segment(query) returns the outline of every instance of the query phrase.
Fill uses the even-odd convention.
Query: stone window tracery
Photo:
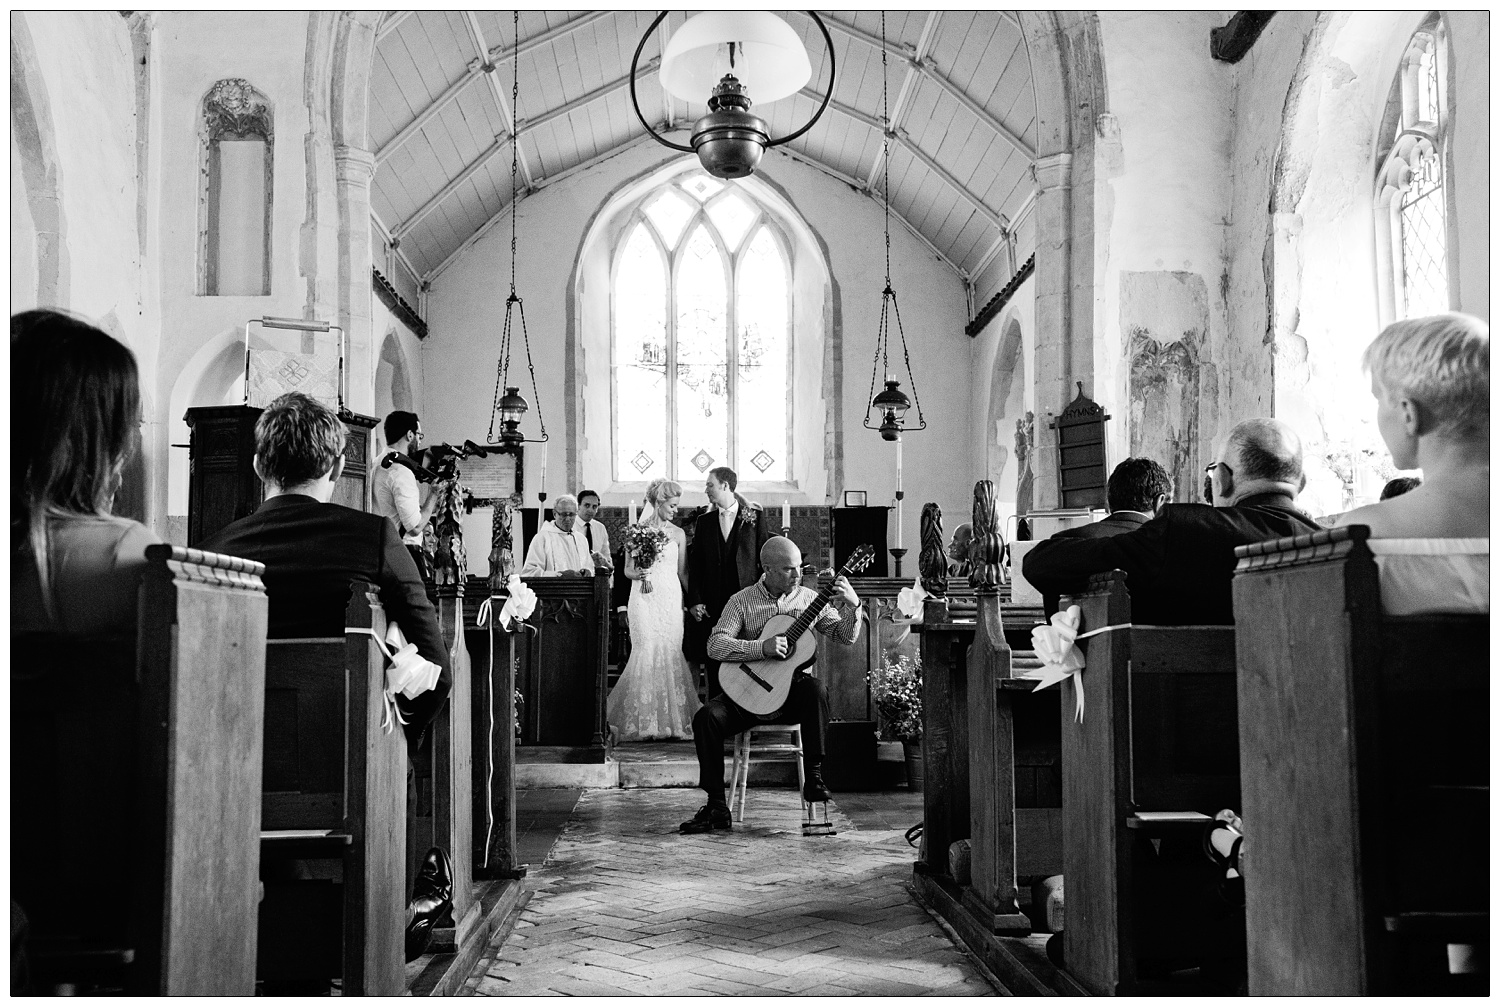
[[[208,295],[270,295],[271,227],[273,184],[273,112],[268,98],[247,81],[238,78],[218,80],[204,97],[200,112],[199,131],[201,152],[199,206],[199,294]]]
[[[1393,84],[1379,149],[1385,152],[1376,177],[1375,198],[1378,273],[1382,323],[1450,310],[1449,203],[1447,136],[1449,118],[1444,84],[1446,41],[1441,20],[1435,17],[1428,20],[1410,39]]]
[[[774,217],[740,187],[694,172],[671,179],[639,200],[622,229],[614,251],[611,289],[613,412],[613,478],[618,482],[648,480],[664,476],[692,484],[714,466],[729,465],[746,481],[783,483],[791,479],[792,269],[789,239]]]

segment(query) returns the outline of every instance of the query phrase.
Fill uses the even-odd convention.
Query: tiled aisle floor
[[[533,860],[527,883],[535,894],[508,940],[487,950],[464,992],[481,995],[993,995],[998,992],[912,897],[907,887],[914,853],[898,830],[870,812],[856,814],[860,825],[831,805],[838,836],[802,837],[795,790],[752,787],[745,823],[728,832],[682,837],[675,828],[701,805],[701,792],[677,788],[584,791],[545,864]]]

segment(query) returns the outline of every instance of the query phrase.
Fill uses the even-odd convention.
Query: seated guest
[[[1164,468],[1158,462],[1145,458],[1128,458],[1115,467],[1107,483],[1107,503],[1110,514],[1102,520],[1062,530],[1050,537],[1061,540],[1106,538],[1137,530],[1156,515],[1160,508],[1171,500],[1172,483]],[[1058,610],[1058,594],[1046,591],[1043,595],[1044,613],[1048,618]]]
[[[289,392],[271,401],[256,422],[253,469],[265,485],[266,499],[254,513],[225,527],[201,544],[204,549],[263,562],[268,605],[269,638],[343,637],[351,581],[363,580],[378,586],[386,619],[397,624],[422,657],[440,666],[440,679],[432,689],[411,700],[399,695],[395,699],[402,714],[409,753],[414,759],[425,730],[438,713],[452,688],[452,676],[436,615],[411,554],[405,548],[394,523],[379,514],[356,511],[330,502],[344,463],[345,427],[332,410],[301,392]],[[418,884],[408,925],[408,961],[420,956],[431,937],[431,928],[451,898],[451,870],[442,851],[434,848],[419,863],[415,839],[415,780],[409,764],[407,812],[408,888]],[[440,895],[442,877],[447,877],[447,895]]]
[[[522,577],[572,576],[593,577],[597,568],[605,568],[612,565],[608,558],[590,549],[585,535],[577,520],[579,509],[578,499],[570,493],[558,496],[553,508],[554,520],[543,523],[530,544],[520,573]]]
[[[1422,469],[1423,481],[1409,492],[1349,512],[1339,519],[1339,525],[1367,525],[1371,531],[1371,546],[1381,570],[1382,605],[1388,613],[1488,611],[1489,430],[1488,327],[1483,321],[1461,313],[1402,320],[1386,328],[1365,352],[1364,362],[1371,375],[1379,429],[1398,469]]]
[[[1136,530],[1104,538],[1051,538],[1036,545],[1023,560],[1024,577],[1043,593],[1063,594],[1084,589],[1090,575],[1120,568],[1127,573],[1134,623],[1152,625],[1234,624],[1231,591],[1235,546],[1315,531],[1319,525],[1293,505],[1305,483],[1300,440],[1288,425],[1275,419],[1249,419],[1235,425],[1216,461],[1207,467],[1213,481],[1214,507],[1201,504],[1167,504]]]
[[[724,742],[756,723],[802,725],[804,780],[803,798],[812,803],[830,798],[821,773],[829,705],[827,688],[809,673],[797,672],[786,703],[771,715],[753,715],[721,693],[711,698],[693,717],[692,726],[700,773],[700,785],[708,799],[697,815],[679,826],[682,833],[700,833],[733,828],[724,790]],[[786,637],[778,635],[761,642],[757,637],[776,614],[800,615],[818,594],[800,583],[802,557],[797,545],[787,538],[778,536],[768,539],[760,549],[761,577],[753,584],[730,597],[708,641],[708,655],[720,663],[784,659],[789,653]],[[813,624],[813,628],[848,645],[858,639],[862,608],[846,577],[838,577],[834,596]]]
[[[53,310],[32,310],[12,317],[11,433],[12,469],[12,630],[84,634],[135,631],[138,592],[147,547],[160,539],[134,520],[110,515],[125,464],[137,446],[141,409],[137,363],[130,349],[91,325]]]
[[[967,522],[958,525],[955,529],[953,538],[948,548],[948,555],[954,562],[949,564],[949,575],[953,577],[967,577],[973,567],[969,555],[973,539],[972,524]]]
[[[1396,477],[1388,481],[1383,487],[1379,497],[1381,502],[1407,493],[1421,485],[1423,481],[1418,477]]]

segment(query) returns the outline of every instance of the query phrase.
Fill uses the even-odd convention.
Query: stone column
[[[1039,189],[1035,211],[1037,242],[1035,274],[1035,369],[1036,417],[1032,463],[1034,506],[1040,510],[1059,506],[1056,431],[1049,428],[1049,422],[1071,399],[1073,374],[1072,331],[1072,154],[1060,153],[1040,157],[1034,165]]]
[[[369,414],[374,408],[374,354],[371,309],[371,280],[370,187],[375,168],[373,152],[349,145],[336,145],[335,156],[338,216],[338,324],[344,327],[347,341],[346,372],[346,406],[354,411]]]

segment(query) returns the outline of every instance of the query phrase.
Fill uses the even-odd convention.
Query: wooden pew
[[[11,640],[11,895],[29,914],[32,984],[37,991],[119,989],[134,995],[252,995],[254,988],[257,839],[260,827],[261,735],[267,607],[259,563],[174,546],[148,546],[135,636],[83,638],[49,634],[15,634]]]
[[[1076,683],[1071,679],[1062,684],[1064,867],[1067,889],[1063,950],[1065,972],[1088,992],[1098,995],[1136,994],[1180,987],[1163,982],[1169,972],[1203,963],[1237,928],[1215,887],[1221,875],[1200,852],[1206,821],[1219,809],[1239,807],[1234,626],[1132,627],[1078,641],[1087,663],[1082,676],[1086,703],[1083,723],[1076,722]],[[1130,601],[1122,571],[1092,577],[1087,593],[1063,601],[1081,606],[1080,632],[1131,623]]]
[[[399,725],[388,731],[382,726],[386,659],[366,629],[383,636],[387,626],[375,586],[355,581],[346,615],[346,636],[269,642],[266,648],[265,751],[261,854],[266,895],[261,905],[259,975],[266,981],[318,982],[342,975],[343,995],[400,995],[404,990],[404,936],[406,901],[406,739]]]
[[[1249,989],[1252,995],[1484,994],[1489,972],[1449,975],[1446,945],[1478,945],[1483,956],[1488,943],[1488,816],[1489,646],[1488,615],[1382,617],[1378,573],[1361,525],[1241,547],[1233,589],[1239,631],[1240,758],[1243,772]]]

